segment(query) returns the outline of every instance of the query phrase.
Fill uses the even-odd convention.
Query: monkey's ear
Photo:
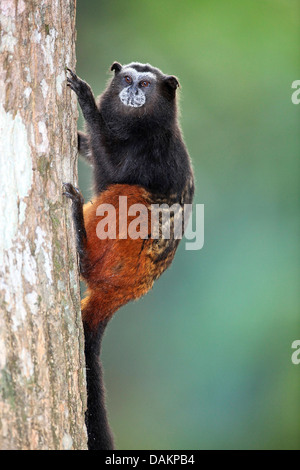
[[[180,85],[178,79],[174,76],[166,76],[164,80],[167,86],[168,86],[174,90],[178,89],[176,88],[181,86]]]
[[[122,65],[118,62],[114,62],[111,66],[110,70],[113,71],[117,72],[116,73],[120,72],[121,68],[122,70]]]

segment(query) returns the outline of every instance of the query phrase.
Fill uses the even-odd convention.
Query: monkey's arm
[[[105,175],[109,175],[114,174],[115,169],[112,163],[106,158],[105,154],[102,150],[101,135],[101,128],[103,120],[96,104],[94,96],[90,86],[84,81],[77,77],[76,74],[69,69],[67,69],[70,74],[67,78],[67,85],[76,93],[87,127],[89,137],[82,133],[79,133],[78,138],[79,151],[91,164],[95,160],[100,163],[101,162],[103,179],[106,179]]]
[[[89,164],[93,165],[94,163],[93,155],[90,147],[89,136],[80,131],[78,131],[78,150],[81,156],[85,158],[85,159]]]
[[[67,78],[67,84],[76,94],[85,119],[91,131],[95,131],[99,132],[99,111],[97,107],[93,93],[90,86],[84,81],[77,77],[75,73],[67,67],[67,71],[71,74]]]

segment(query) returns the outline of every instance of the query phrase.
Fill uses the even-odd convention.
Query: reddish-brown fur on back
[[[150,212],[149,207],[151,203],[149,192],[138,186],[114,184],[109,187],[92,201],[84,206],[84,219],[87,237],[86,242],[83,275],[88,287],[86,296],[82,301],[83,318],[93,329],[101,320],[110,318],[116,310],[131,300],[136,299],[147,293],[152,286],[154,281],[166,268],[171,263],[167,260],[163,263],[157,263],[155,258],[154,241],[150,237],[146,238],[151,229]],[[137,216],[129,216],[125,213],[119,211],[119,196],[126,196],[128,208],[134,204],[143,204],[147,208],[147,216],[143,217],[142,213],[137,213],[143,238],[132,239],[128,234],[126,239],[122,238],[126,233],[119,229],[127,218],[127,227],[125,224],[125,232],[130,223]],[[113,212],[109,211],[100,216],[95,213],[100,204],[112,204],[116,210],[116,238],[99,239],[97,235],[97,225],[105,216],[105,221],[114,224],[115,218]]]

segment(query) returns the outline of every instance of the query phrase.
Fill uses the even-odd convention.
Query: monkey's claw
[[[77,78],[76,74],[70,69],[71,68],[66,67],[66,70],[70,73],[73,78]]]
[[[76,92],[77,87],[78,88],[80,81],[77,76],[71,69],[67,68],[66,67],[67,72],[71,75],[69,77],[67,74],[67,86],[69,86],[72,90]]]
[[[84,204],[84,199],[79,189],[75,187],[70,183],[63,183],[64,190],[63,195],[67,197],[73,201],[79,203]]]

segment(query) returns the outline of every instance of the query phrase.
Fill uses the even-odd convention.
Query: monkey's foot
[[[84,199],[79,189],[75,187],[70,183],[63,183],[64,190],[63,194],[74,202],[76,203],[80,203],[82,206],[84,203]]]

